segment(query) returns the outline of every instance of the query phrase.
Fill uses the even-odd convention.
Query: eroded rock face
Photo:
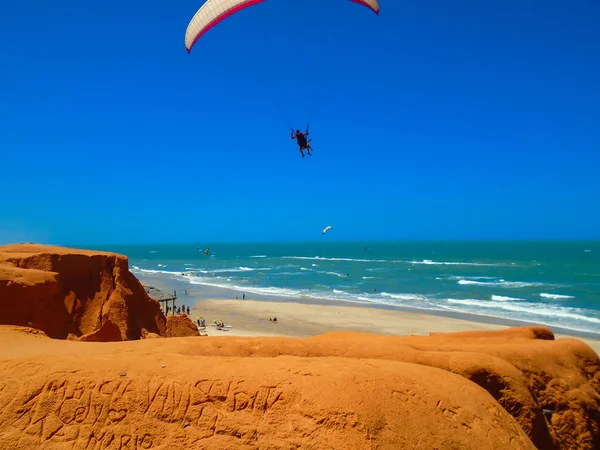
[[[136,442],[139,448],[378,448],[487,448],[598,449],[600,401],[600,360],[593,350],[577,339],[537,340],[538,332],[523,339],[523,329],[507,330],[505,335],[406,337],[382,336],[358,333],[329,333],[309,338],[274,338],[208,337],[204,339],[150,339],[127,343],[96,344],[53,340],[32,329],[0,326],[0,448],[55,448],[59,443],[70,448],[110,448],[111,442]],[[543,415],[542,409],[552,410],[552,415]]]
[[[167,328],[166,337],[183,337],[200,336],[198,328],[190,318],[184,314],[179,315],[171,315],[167,316]]]
[[[109,448],[178,449],[224,448],[229,449],[279,449],[283,448],[344,449],[456,448],[477,450],[536,449],[514,418],[484,389],[460,375],[433,367],[393,360],[330,356],[309,357],[291,356],[243,356],[246,350],[239,341],[223,337],[187,340],[160,339],[98,345],[89,343],[59,341],[25,334],[19,357],[7,361],[0,349],[0,448],[31,449],[70,448],[74,449]],[[195,353],[218,352],[219,346],[238,357],[199,356]],[[288,338],[288,350],[301,340]],[[74,361],[70,355],[81,350],[81,357]],[[340,348],[339,341],[328,353]]]
[[[166,320],[157,301],[150,299],[140,283],[128,269],[127,257],[111,253],[95,252],[29,244],[0,247],[0,324],[28,326],[44,331],[48,336],[58,339],[79,338],[86,340],[131,340],[140,339],[142,329],[162,336],[166,335]]]

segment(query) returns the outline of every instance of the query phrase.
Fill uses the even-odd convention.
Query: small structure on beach
[[[163,291],[152,286],[144,285],[144,288],[148,294],[152,299],[157,300],[161,304],[161,308],[166,316],[168,314],[167,309],[169,306],[169,302],[173,302],[172,303],[170,310],[174,312],[176,307],[176,302],[175,304],[177,298],[176,291],[172,293]]]

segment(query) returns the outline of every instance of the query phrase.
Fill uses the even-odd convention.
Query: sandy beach
[[[202,333],[211,336],[273,336],[306,337],[334,331],[344,331],[403,336],[416,335],[426,336],[432,333],[470,331],[499,330],[517,326],[540,324],[503,321],[483,316],[474,317],[463,314],[451,317],[423,312],[414,312],[396,309],[374,307],[327,300],[311,303],[294,301],[290,299],[272,297],[268,299],[260,298],[232,299],[227,296],[236,296],[235,291],[188,284],[175,280],[169,282],[154,276],[139,277],[143,284],[155,286],[159,289],[168,292],[186,293],[177,299],[177,305],[191,306],[190,315],[195,322],[200,315],[205,319],[207,327]],[[562,329],[553,330],[556,338],[575,337],[586,343],[600,356],[600,338]],[[210,326],[218,318],[231,327],[222,331]],[[274,317],[278,319],[276,323],[268,321]]]
[[[336,301],[295,302],[291,299],[274,297],[257,299],[253,298],[237,299],[229,297],[236,295],[235,291],[189,284],[174,280],[167,282],[163,279],[152,276],[139,277],[143,284],[154,286],[165,292],[178,291],[177,305],[191,306],[190,315],[195,322],[200,315],[205,319],[207,327],[202,333],[211,336],[273,336],[306,337],[334,331],[344,331],[403,336],[415,335],[426,336],[432,333],[444,333],[466,331],[496,330],[525,325],[540,325],[531,323],[501,321],[490,317],[461,314],[451,317],[425,312],[415,312],[396,309],[364,306]],[[553,330],[556,338],[575,337],[586,343],[600,356],[600,339],[585,334],[562,329]],[[218,318],[231,327],[222,331],[210,326]],[[278,319],[276,323],[268,321],[274,317]]]
[[[191,309],[192,319],[196,320],[199,315],[205,318],[207,326],[206,333],[211,336],[274,336],[307,337],[329,332],[358,332],[402,336],[416,335],[427,336],[431,333],[442,333],[507,329],[509,326],[457,319],[425,314],[357,306],[329,305],[316,304],[310,305],[304,303],[264,301],[255,300],[201,299]],[[600,340],[577,337],[593,348],[596,353],[600,355]],[[222,320],[226,325],[232,326],[224,331],[219,331],[208,325],[218,319]],[[571,337],[571,335],[556,333],[556,339]],[[277,322],[268,321],[276,316]]]

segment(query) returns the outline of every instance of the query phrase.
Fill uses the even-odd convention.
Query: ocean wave
[[[374,279],[377,277],[369,276],[363,276],[362,279]]]
[[[250,258],[267,258],[267,255],[252,255],[254,256],[250,256]]]
[[[324,257],[316,256],[312,257],[298,256],[284,256],[283,259],[309,260],[328,261],[334,261],[357,262],[375,262],[380,263],[391,262],[395,261],[380,260],[362,259],[346,258]]]
[[[305,273],[301,272],[279,272],[272,274],[275,276],[294,276],[305,275]]]
[[[300,295],[301,291],[297,290],[272,287],[248,286],[242,286],[220,282],[216,282],[212,278],[210,282],[206,278],[192,277],[187,277],[190,284],[207,286],[233,290],[246,293],[251,293],[268,296],[291,297],[296,297]]]
[[[375,259],[353,258],[332,257],[310,256],[282,256],[283,259],[311,260],[324,261],[330,261],[372,263],[386,263],[422,265],[440,265],[463,266],[479,266],[484,267],[488,266],[499,267],[509,265],[505,263],[487,263],[465,262],[443,261],[424,260],[420,261],[412,260],[413,261],[401,260],[389,260]]]
[[[574,296],[566,295],[554,294],[544,293],[540,293],[539,296],[543,298],[552,299],[571,299],[575,298]]]
[[[549,305],[541,305],[538,303],[521,303],[517,304],[510,302],[493,302],[470,299],[447,299],[448,303],[486,308],[492,309],[493,308],[513,312],[517,312],[529,314],[535,316],[540,316],[565,319],[572,319],[596,324],[600,324],[600,319],[577,313],[569,308],[554,307]],[[508,317],[514,319],[516,317]]]
[[[406,293],[401,294],[382,292],[381,291],[380,296],[385,297],[392,298],[398,300],[409,301],[416,300],[421,301],[428,300],[426,296],[415,294],[404,294]]]
[[[506,296],[496,295],[492,295],[491,299],[494,301],[504,302],[505,301],[521,301],[525,299],[512,297]]]
[[[496,287],[511,288],[515,288],[536,287],[543,286],[543,283],[527,282],[514,282],[503,280],[484,282],[486,281],[479,281],[462,279],[458,281],[458,285],[466,285],[487,286]]]
[[[331,275],[343,278],[345,278],[348,276],[345,274],[343,274],[335,272],[321,272],[319,271],[318,273],[326,274],[327,275]]]
[[[185,269],[186,272],[193,273],[193,272],[206,274],[221,273],[221,274],[226,273],[234,273],[256,271],[271,271],[273,268],[253,268],[245,267],[241,266],[236,268],[216,268],[211,270],[201,269]]]
[[[483,263],[463,262],[443,261],[424,260],[420,261],[407,261],[408,263],[418,265],[440,265],[463,266],[472,266],[493,267],[505,266],[508,264],[494,263]]]
[[[458,276],[452,275],[447,277],[446,278],[446,279],[451,280],[472,280],[476,281],[483,280],[502,280],[498,277],[490,276]]]
[[[241,286],[234,285],[231,289],[260,295],[264,295],[284,297],[294,297],[299,296],[302,292],[298,290],[294,290],[290,289],[273,287]]]
[[[132,272],[138,272],[154,274],[163,274],[175,276],[182,276],[182,272],[176,272],[163,270],[151,269],[144,269],[136,268],[134,265]]]

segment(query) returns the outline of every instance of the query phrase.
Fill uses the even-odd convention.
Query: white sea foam
[[[267,255],[252,255],[254,256],[250,256],[250,258],[267,258]]]
[[[506,296],[496,295],[492,295],[492,297],[491,297],[493,301],[503,302],[508,301],[520,301],[524,300],[522,298],[518,298]]]
[[[421,295],[413,294],[408,294],[404,293],[402,294],[382,292],[381,291],[380,296],[390,298],[397,300],[408,301],[414,301],[412,300],[422,301],[427,300],[427,297]]]
[[[543,293],[539,293],[540,297],[550,299],[570,299],[575,298],[574,296],[566,295],[555,294]]]
[[[487,276],[456,276],[452,275],[447,277],[448,280],[473,280],[477,281],[482,280],[492,280],[490,281],[496,280],[500,280],[500,278],[499,277]]]
[[[163,274],[175,276],[181,276],[181,272],[177,272],[162,270],[144,269],[134,268],[134,271],[143,272],[141,273],[159,274]]]
[[[240,272],[263,271],[269,271],[273,269],[269,267],[250,268],[248,267],[238,267],[236,268],[216,268],[211,270],[199,269],[185,269],[186,272],[194,272],[207,274],[211,273],[236,273]]]
[[[314,257],[296,256],[284,256],[283,259],[311,260],[328,261],[335,261],[358,262],[375,262],[380,263],[391,262],[395,261],[379,260],[364,259],[344,258],[335,258],[315,256]]]
[[[493,281],[488,282],[471,280],[462,279],[458,281],[458,284],[463,285],[489,286],[493,287],[514,288],[520,288],[542,286],[544,283],[524,282],[515,282],[503,280]]]
[[[324,274],[331,275],[343,278],[345,278],[348,276],[345,274],[343,274],[335,272],[318,272]]]
[[[448,303],[486,308],[493,308],[506,311],[524,313],[536,316],[541,316],[564,319],[573,319],[590,323],[600,324],[600,319],[573,312],[575,310],[568,308],[554,307],[550,305],[541,305],[538,303],[524,303],[502,302],[493,302],[471,299],[447,299]]]
[[[507,264],[493,263],[486,263],[464,262],[442,261],[425,260],[420,261],[406,261],[409,263],[417,265],[441,265],[464,266],[504,266]]]

